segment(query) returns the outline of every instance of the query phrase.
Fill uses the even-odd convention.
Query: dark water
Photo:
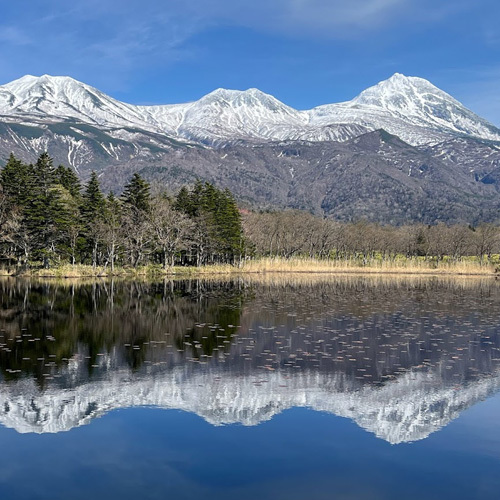
[[[85,283],[2,281],[0,289],[0,499],[313,499],[500,499],[500,283],[494,280],[389,279],[357,277],[315,280],[303,276],[292,280],[172,281],[152,284],[115,282]]]

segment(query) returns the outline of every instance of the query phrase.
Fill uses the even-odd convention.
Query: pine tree
[[[217,224],[219,235],[219,240],[221,243],[220,251],[226,256],[226,260],[232,262],[241,257],[243,241],[243,232],[241,216],[235,200],[231,192],[227,188],[222,192],[220,192],[220,207],[217,216]]]
[[[243,241],[243,233],[241,217],[235,200],[229,190],[221,190],[208,182],[202,183],[198,180],[190,193],[185,187],[180,190],[175,203],[175,208],[187,214],[194,223],[193,246],[198,264],[212,260],[217,261],[233,262],[241,256]]]
[[[69,223],[69,216],[62,199],[62,193],[57,187],[55,172],[52,159],[47,153],[42,153],[35,164],[30,169],[29,191],[23,211],[23,223],[31,243],[35,258],[43,259],[45,267],[48,267],[50,259],[56,257],[56,246],[60,240],[63,227]]]
[[[82,203],[81,210],[83,219],[86,224],[90,224],[96,220],[102,213],[105,205],[105,200],[100,188],[99,180],[95,171],[92,171],[90,179],[86,186],[82,199]]]
[[[55,171],[56,182],[63,186],[75,199],[79,199],[81,195],[81,185],[79,180],[73,169],[59,165]]]
[[[189,191],[184,185],[180,190],[175,200],[174,205],[174,209],[183,213],[191,217],[193,216],[192,209],[191,197]]]
[[[125,233],[124,243],[128,256],[129,263],[134,267],[138,266],[150,252],[150,244],[152,240],[152,234],[148,219],[151,209],[151,201],[150,186],[139,174],[135,173],[125,188],[121,198],[123,205],[123,225]]]
[[[81,216],[84,236],[86,241],[84,246],[84,250],[91,253],[92,266],[96,268],[100,233],[100,222],[103,218],[105,206],[105,199],[101,191],[99,181],[96,173],[94,170],[83,194],[81,208]]]
[[[26,204],[30,194],[33,183],[33,167],[25,164],[19,160],[11,153],[7,162],[0,175],[0,181],[3,187],[3,191],[4,193],[14,205],[23,206]]]
[[[139,211],[148,212],[150,208],[151,197],[150,190],[150,185],[137,173],[135,173],[129,182],[125,187],[122,197],[123,202],[135,211]]]
[[[228,190],[223,191],[208,182],[197,181],[191,190],[182,187],[174,203],[163,194],[151,199],[150,186],[139,174],[134,174],[119,201],[111,193],[106,200],[101,191],[97,174],[93,172],[83,192],[77,176],[73,170],[62,165],[55,168],[51,157],[46,152],[41,154],[35,164],[26,165],[11,154],[0,174],[0,228],[5,237],[0,243],[1,250],[11,258],[17,256],[19,262],[42,258],[46,266],[53,259],[67,258],[74,264],[79,257],[83,261],[90,260],[95,267],[99,262],[113,267],[121,249],[128,263],[135,266],[161,256],[164,266],[171,265],[180,253],[189,263],[195,255],[197,264],[220,261],[232,262],[240,254],[242,241],[241,218],[234,198]]]
[[[80,213],[79,198],[75,198],[65,187],[60,184],[56,184],[52,189],[52,205],[50,209],[53,213],[53,219],[57,232],[57,237],[56,241],[57,249],[57,253],[69,256],[71,263],[75,264],[78,250],[78,246],[83,230],[80,218]]]
[[[53,165],[53,159],[49,156],[47,152],[43,152],[39,157],[36,163],[33,168],[33,176],[36,189],[41,191],[46,197],[48,194],[50,189],[57,181],[55,173],[55,169]]]
[[[201,214],[205,187],[201,181],[197,180],[191,192],[190,197],[190,211],[189,215],[192,217],[199,217]]]

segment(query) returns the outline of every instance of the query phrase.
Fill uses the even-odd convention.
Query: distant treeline
[[[111,193],[106,196],[101,191],[97,174],[93,172],[87,184],[83,187],[72,169],[62,166],[55,167],[48,154],[42,153],[35,164],[25,164],[11,155],[0,175],[0,247],[4,262],[26,267],[36,263],[45,267],[59,263],[86,264],[114,269],[115,265],[135,267],[152,263],[160,263],[166,267],[175,263],[198,265],[210,263],[233,263],[242,256],[243,242],[241,216],[232,194],[227,190],[221,190],[208,183],[197,182],[192,189],[182,188],[176,197],[169,197],[164,191],[153,195],[149,185],[138,173],[134,175],[118,199]]]
[[[376,258],[387,260],[402,257],[412,258],[416,257],[431,258],[438,261],[446,258],[456,260],[469,256],[476,256],[482,260],[491,258],[493,254],[500,254],[500,228],[490,224],[482,224],[477,227],[466,225],[447,225],[440,223],[433,225],[416,224],[400,226],[389,226],[366,222],[344,223],[330,219],[320,218],[304,212],[294,211],[286,211],[274,213],[251,213],[244,217],[244,234],[255,255],[289,257],[296,256],[305,256],[313,258],[356,259],[365,260]]]
[[[500,228],[486,223],[475,228],[465,225],[429,225],[385,226],[366,222],[343,223],[298,211],[264,212],[247,212],[242,215],[230,191],[219,189],[207,182],[196,182],[192,188],[182,188],[176,196],[168,196],[166,192],[152,193],[149,184],[138,174],[133,175],[120,197],[102,192],[95,171],[83,187],[73,169],[62,166],[55,167],[50,156],[44,152],[34,164],[25,164],[11,155],[0,175],[0,255],[5,265],[23,268],[67,263],[100,266],[113,270],[117,265],[134,267],[155,264],[165,267],[176,265],[234,264],[253,257],[305,257],[329,259],[393,259],[399,257],[420,257],[436,259],[459,259],[465,256],[476,256],[482,260],[500,252]]]

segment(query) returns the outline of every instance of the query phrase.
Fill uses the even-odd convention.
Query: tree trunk
[[[94,242],[92,253],[92,267],[95,269],[97,266],[97,242]]]
[[[110,257],[111,263],[111,272],[114,273],[114,269],[115,251],[115,245],[113,242],[111,249],[111,253]]]

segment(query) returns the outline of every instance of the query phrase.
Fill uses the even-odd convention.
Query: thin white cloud
[[[437,2],[433,0],[191,0],[182,4],[184,8],[196,13],[213,22],[224,21],[233,25],[246,26],[254,29],[296,37],[310,37],[330,39],[340,38],[345,39],[361,38],[382,29],[393,26],[424,27],[429,24],[448,18],[461,11],[473,8],[469,0],[457,0],[445,2]],[[169,4],[178,3],[175,0]]]
[[[302,24],[310,28],[323,30],[328,28],[341,29],[353,29],[370,30],[389,22],[400,14],[402,9],[409,5],[409,0],[365,0],[347,2],[343,0],[326,1],[322,0],[294,0],[283,3],[285,8],[289,5],[289,10],[285,12],[284,21],[295,26]],[[335,30],[331,35],[335,36]]]
[[[26,73],[40,74],[49,72],[55,74],[67,74],[88,81],[88,74],[96,75],[92,83],[101,86],[105,80],[108,88],[121,89],[122,82],[131,71],[139,71],[155,63],[164,67],[182,57],[189,58],[189,51],[184,48],[185,41],[200,29],[196,16],[185,17],[175,4],[171,10],[162,3],[149,0],[90,0],[67,2],[63,0],[38,0],[35,10],[30,8],[31,0],[18,0],[20,5],[7,20],[8,24],[0,33],[0,54],[4,64],[0,70],[0,75],[4,81],[20,76],[13,68],[18,67],[21,74]]]

